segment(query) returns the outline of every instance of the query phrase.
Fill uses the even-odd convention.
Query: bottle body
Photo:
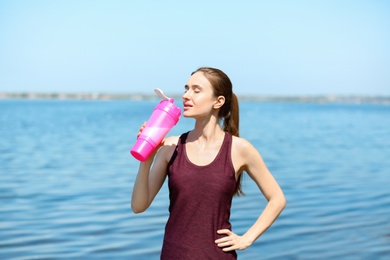
[[[145,161],[150,155],[159,145],[164,138],[172,128],[177,123],[179,119],[181,114],[181,110],[173,103],[173,99],[161,101],[155,108],[151,116],[147,122],[145,127],[139,136],[135,144],[130,152],[137,160],[141,161]]]

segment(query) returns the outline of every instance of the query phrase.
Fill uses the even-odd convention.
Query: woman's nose
[[[185,91],[182,97],[184,99],[188,99],[189,97],[189,91],[187,91],[189,90]]]

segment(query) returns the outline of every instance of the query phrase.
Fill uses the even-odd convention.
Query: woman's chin
[[[188,111],[184,110],[182,115],[184,116],[182,117],[189,118],[193,117],[193,115]]]

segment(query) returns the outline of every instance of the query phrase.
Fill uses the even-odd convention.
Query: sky
[[[178,94],[182,92],[191,72],[202,66],[216,67],[224,71],[232,79],[234,92],[239,95],[315,96],[322,95],[353,95],[390,96],[390,0],[326,0],[295,1],[289,0],[259,1],[176,1],[66,0],[0,0],[0,92],[82,92],[105,93],[153,93],[153,88],[160,88],[166,93]]]

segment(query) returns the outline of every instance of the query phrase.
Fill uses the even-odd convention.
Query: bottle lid
[[[174,104],[174,100],[175,99],[171,98],[168,100],[163,100],[157,105],[156,109],[160,109],[165,111],[173,117],[176,121],[176,123],[181,115],[181,109],[177,106]]]

